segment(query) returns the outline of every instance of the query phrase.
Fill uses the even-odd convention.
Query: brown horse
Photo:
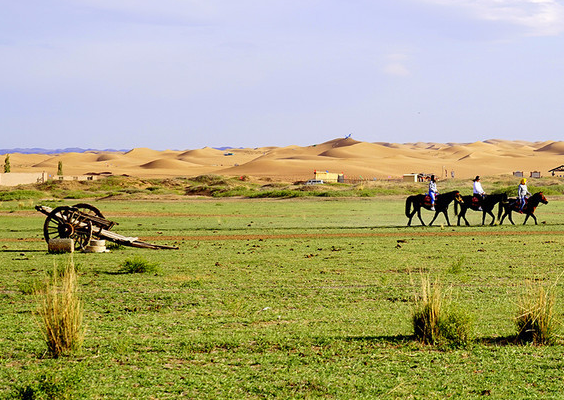
[[[527,224],[526,223],[529,217],[533,218],[535,222],[535,226],[537,223],[537,219],[534,213],[539,203],[548,204],[548,201],[541,191],[534,194],[529,198],[527,199],[522,211],[526,216],[523,224]],[[507,216],[510,222],[514,225],[512,217],[512,212],[520,212],[520,205],[517,198],[511,198],[508,202],[503,204],[504,213],[500,221],[500,226],[502,223],[506,216]]]
[[[462,198],[458,190],[450,192],[438,195],[435,202],[435,213],[433,218],[429,225],[430,227],[441,212],[444,214],[447,224],[450,226],[449,218],[447,213],[449,204],[454,200],[455,202],[455,215],[458,215],[458,204],[463,202]],[[416,213],[422,225],[426,226],[421,217],[421,207],[431,211],[431,204],[426,199],[426,195],[422,194],[409,196],[406,200],[405,214],[409,219],[407,226],[411,226],[412,219]]]

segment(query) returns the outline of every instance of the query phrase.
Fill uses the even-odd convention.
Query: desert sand
[[[46,172],[51,175],[56,174],[59,161],[63,164],[64,175],[102,174],[125,175],[145,178],[186,177],[208,174],[231,176],[248,176],[252,178],[269,178],[275,181],[293,182],[312,178],[315,170],[342,173],[349,179],[398,179],[407,173],[431,173],[443,178],[450,178],[453,170],[455,178],[470,179],[477,175],[484,177],[489,176],[510,175],[516,171],[522,171],[527,178],[534,171],[539,171],[542,176],[550,176],[549,170],[564,164],[564,141],[531,142],[499,140],[495,139],[471,143],[374,143],[357,141],[350,138],[340,138],[304,147],[294,146],[218,150],[212,148],[158,151],[145,148],[136,148],[127,152],[90,151],[85,153],[39,154],[10,154],[11,172]]]

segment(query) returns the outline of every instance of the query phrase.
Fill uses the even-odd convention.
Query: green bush
[[[75,398],[74,394],[76,393],[81,383],[82,379],[79,373],[65,373],[59,371],[46,374],[42,374],[32,382],[21,383],[15,387],[7,398],[10,399],[33,400],[62,400]]]
[[[440,316],[438,326],[440,338],[444,339],[446,344],[455,347],[466,347],[473,341],[473,326],[474,324],[473,317],[465,310],[453,304],[450,304],[444,314]]]
[[[127,274],[138,273],[156,273],[158,269],[158,265],[156,263],[152,263],[140,257],[133,257],[135,258],[125,260],[120,266],[119,273]]]

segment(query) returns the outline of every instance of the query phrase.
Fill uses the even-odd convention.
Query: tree
[[[9,157],[9,154],[7,154],[5,158],[4,167],[4,173],[9,173],[11,169]]]
[[[63,164],[61,160],[60,162],[59,160],[58,165],[57,175],[63,175]]]

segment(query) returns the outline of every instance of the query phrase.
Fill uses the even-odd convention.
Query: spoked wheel
[[[81,212],[90,216],[95,216],[101,218],[105,218],[104,216],[99,209],[94,206],[91,205],[86,203],[81,203],[77,204],[72,206],[72,207],[77,209]]]
[[[89,243],[92,237],[92,226],[91,222],[88,218],[81,214],[77,208],[66,206],[61,206],[52,210],[47,217],[44,224],[44,238],[48,243],[50,239],[69,238],[74,240],[75,249],[84,249]]]

